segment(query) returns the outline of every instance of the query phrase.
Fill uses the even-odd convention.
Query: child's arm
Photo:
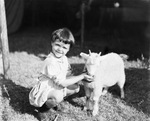
[[[60,84],[65,87],[66,87],[76,83],[82,80],[83,79],[84,79],[85,74],[80,74],[82,75],[68,77],[68,78]]]
[[[72,76],[67,78],[67,79],[60,83],[58,82],[56,82],[57,84],[63,86],[63,87],[67,87],[76,83],[84,79],[85,79],[90,82],[92,81],[93,77],[90,76],[84,73],[83,74],[76,76]]]

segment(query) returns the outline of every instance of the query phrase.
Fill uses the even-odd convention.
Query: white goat
[[[122,59],[118,54],[114,53],[110,53],[103,56],[100,56],[101,53],[97,54],[98,53],[91,53],[91,51],[89,51],[89,54],[81,53],[80,52],[80,56],[86,60],[85,64],[85,68],[86,68],[89,75],[93,76],[93,80],[91,83],[84,81],[83,82],[85,90],[86,97],[87,97],[86,101],[86,105],[87,111],[89,111],[94,116],[98,114],[98,109],[99,97],[107,92],[108,87],[112,86],[116,84],[120,87],[121,93],[121,98],[124,98],[124,92],[123,88],[125,83],[125,78],[124,63]]]

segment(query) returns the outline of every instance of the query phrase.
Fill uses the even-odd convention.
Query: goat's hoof
[[[92,114],[92,116],[95,116],[99,113],[97,111],[93,111]]]
[[[121,99],[124,99],[126,97],[122,96],[121,95]]]
[[[81,108],[83,109],[81,110],[87,111],[87,107],[85,106]]]
[[[87,114],[88,116],[92,116],[92,110],[87,110]]]

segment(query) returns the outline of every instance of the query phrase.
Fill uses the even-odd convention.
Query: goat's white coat
[[[4,74],[3,66],[3,62],[2,55],[0,52],[0,74]]]
[[[125,83],[125,78],[124,63],[122,59],[118,54],[114,53],[110,53],[103,56],[101,56],[95,53],[90,53],[89,55],[84,53],[79,54],[86,60],[85,66],[89,74],[94,75],[94,79],[92,83],[83,82],[85,90],[85,91],[87,97],[86,108],[90,108],[91,104],[89,103],[93,102],[94,103],[93,107],[92,111],[93,110],[92,114],[93,116],[97,115],[98,111],[98,106],[99,98],[102,94],[102,90],[104,94],[105,93],[107,88],[116,84],[120,87],[121,93],[121,98],[124,98],[124,92],[123,88]],[[103,90],[104,88],[104,92]],[[93,62],[95,63],[92,63]]]

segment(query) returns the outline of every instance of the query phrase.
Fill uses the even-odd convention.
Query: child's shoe
[[[41,120],[42,121],[49,121],[49,119],[47,113],[49,110],[49,109],[46,105],[45,103],[43,106],[38,109],[38,114]]]

